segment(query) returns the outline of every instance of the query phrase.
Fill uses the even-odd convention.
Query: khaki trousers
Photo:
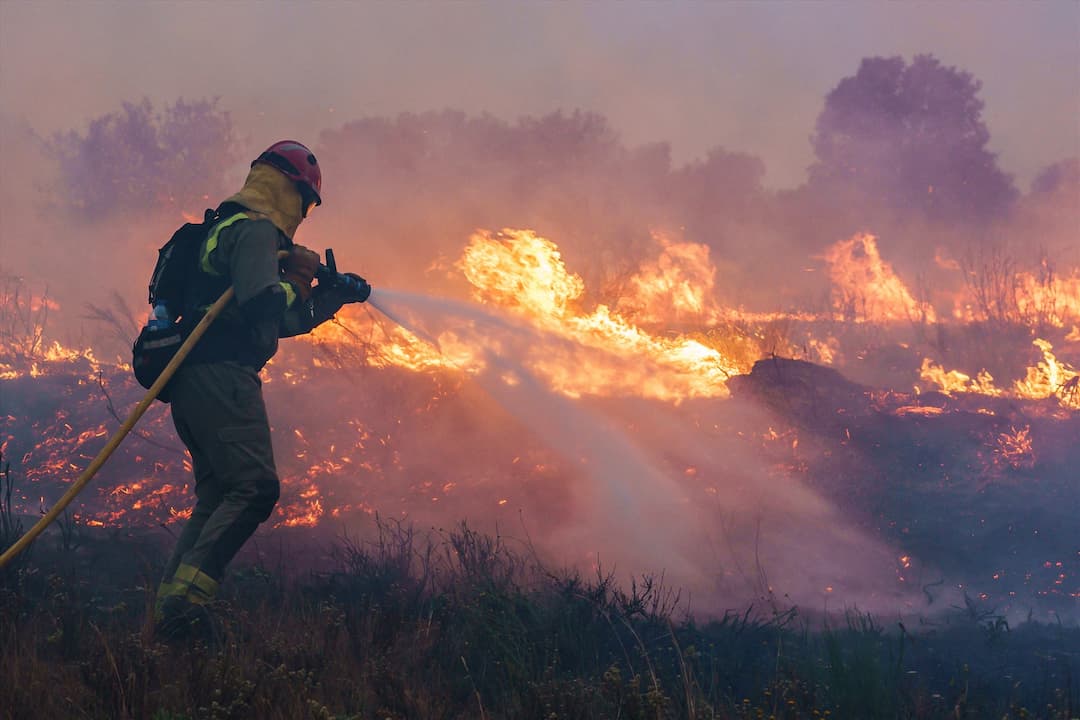
[[[184,527],[165,571],[158,595],[158,605],[169,595],[182,595],[197,603],[207,602],[214,597],[226,566],[262,522],[269,518],[280,494],[280,486],[274,462],[270,430],[258,375],[253,369],[234,363],[208,363],[182,367],[170,383],[172,414],[177,433],[190,452],[194,469],[196,503],[191,516]]]

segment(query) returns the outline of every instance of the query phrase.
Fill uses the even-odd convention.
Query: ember
[[[995,449],[995,462],[1001,462],[1014,469],[1029,468],[1035,467],[1035,457],[1032,450],[1031,431],[1030,425],[1022,428],[1010,427],[1009,431],[998,434]]]

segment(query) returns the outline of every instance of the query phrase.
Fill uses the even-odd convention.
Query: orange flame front
[[[826,251],[824,258],[829,267],[829,275],[833,283],[833,305],[845,320],[883,323],[916,320],[935,321],[935,312],[927,303],[916,301],[889,263],[885,262],[880,254],[875,236],[868,234],[858,234],[849,239],[837,242]]]

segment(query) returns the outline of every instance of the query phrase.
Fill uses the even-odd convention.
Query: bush
[[[229,114],[219,109],[216,100],[185,101],[181,99],[158,112],[146,98],[140,103],[124,103],[121,110],[103,115],[91,121],[85,132],[71,131],[55,135],[47,144],[47,152],[59,164],[59,181],[53,189],[53,203],[60,211],[80,219],[99,220],[124,212],[141,211],[170,206],[189,211],[201,210],[209,198],[218,198],[225,190],[224,175],[236,161],[233,129]]]

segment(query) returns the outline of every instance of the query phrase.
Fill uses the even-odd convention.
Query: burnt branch
[[[34,357],[41,352],[49,309],[52,302],[49,298],[47,286],[39,295],[34,293],[23,278],[15,275],[8,274],[0,270],[0,342],[10,348],[16,357],[24,359]]]
[[[108,328],[110,337],[120,343],[121,347],[128,347],[138,333],[138,325],[134,319],[135,314],[126,301],[118,292],[114,290],[111,297],[111,306],[100,306],[87,302],[82,318],[102,323]]]
[[[149,444],[177,455],[184,456],[185,452],[177,447],[156,441],[154,438],[144,431],[134,427],[131,432]],[[116,420],[117,424],[123,424],[124,420],[117,411],[109,394],[104,379],[103,374],[100,370],[98,373],[98,383],[106,402],[106,408],[110,415]]]

